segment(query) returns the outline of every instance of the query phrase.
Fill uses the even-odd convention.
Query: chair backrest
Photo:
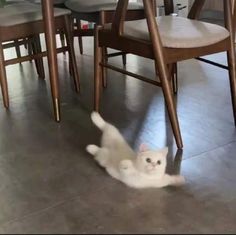
[[[224,17],[225,27],[234,35],[235,22],[234,18],[236,9],[234,8],[236,7],[235,2],[234,0],[220,0],[222,1],[217,1],[217,5],[214,6],[218,8],[216,9],[222,8],[222,10],[224,13]],[[204,6],[205,3],[207,8],[208,7],[210,2],[213,2],[210,0],[195,0],[191,9],[189,13],[188,18],[193,19],[197,19],[200,15],[200,13]]]
[[[113,32],[119,35],[121,35],[123,34],[124,24],[126,16],[126,13],[128,8],[129,0],[119,0],[117,6],[114,16],[112,24],[112,28]],[[148,3],[149,1],[148,5],[150,5],[152,12],[154,16],[155,17],[157,13],[156,10],[156,1],[154,0],[149,0]],[[145,14],[147,15],[148,14],[145,9],[146,9],[144,5]],[[171,0],[169,0],[165,2],[169,2]],[[145,2],[144,0],[143,2]]]
[[[193,3],[188,15],[188,18],[191,19],[198,19],[205,3],[207,1],[203,0],[195,0]]]

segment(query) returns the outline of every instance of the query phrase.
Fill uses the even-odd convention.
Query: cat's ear
[[[142,143],[139,147],[139,152],[145,152],[149,150],[149,148],[146,144]]]
[[[168,151],[168,147],[166,147],[162,149],[161,152],[163,155],[163,156],[167,156],[169,149]]]

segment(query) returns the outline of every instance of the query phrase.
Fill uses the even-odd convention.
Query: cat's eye
[[[151,159],[149,158],[146,159],[147,163],[151,163]]]
[[[157,162],[158,165],[161,165],[161,161],[159,159]]]

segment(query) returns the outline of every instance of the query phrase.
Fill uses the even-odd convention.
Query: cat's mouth
[[[148,170],[150,172],[155,172],[157,170],[156,166],[151,166],[153,167],[149,167]]]

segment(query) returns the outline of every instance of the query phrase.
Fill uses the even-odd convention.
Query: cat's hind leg
[[[98,146],[94,145],[89,145],[86,147],[86,151],[92,155],[97,156],[95,155],[99,152],[100,148]]]
[[[99,164],[100,165],[105,168],[108,167],[109,163],[109,151],[105,148],[101,148],[95,145],[89,145],[86,147],[87,153],[88,151],[91,155],[95,156],[95,159]]]

